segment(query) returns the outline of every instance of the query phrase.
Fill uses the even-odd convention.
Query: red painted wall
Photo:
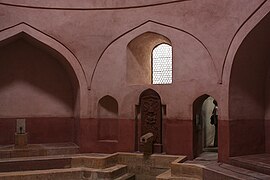
[[[234,120],[229,123],[230,125],[230,156],[236,156],[252,154],[257,154],[264,153],[265,151],[265,136],[264,121],[261,119],[244,120],[246,119],[242,120]]]
[[[228,159],[230,155],[229,149],[230,151],[230,126],[229,122],[231,121],[219,119],[218,126],[218,160],[222,162],[228,162]]]
[[[15,143],[15,139],[14,134],[16,131],[16,121],[13,119],[5,118],[1,118],[0,121],[0,145],[4,145],[13,144]]]
[[[178,119],[166,119],[165,122],[165,130],[164,139],[165,147],[164,151],[168,154],[180,154],[187,155],[190,160],[193,156],[193,122],[192,120]]]
[[[75,135],[74,132],[74,118],[60,118],[49,117],[45,118],[26,118],[26,131],[28,134],[28,143],[34,144],[43,143],[55,143],[70,142],[74,142]],[[14,139],[14,135],[16,131],[16,118],[1,118],[0,121],[0,145],[6,145],[13,144],[15,143]]]
[[[80,119],[80,126],[79,143],[81,152],[94,152],[111,153],[115,152],[120,151],[134,152],[135,148],[135,127],[134,120],[126,119],[116,119],[106,120],[108,128],[114,127],[116,128],[109,132],[105,132],[104,126],[103,127],[99,126],[99,122],[105,119],[95,119],[91,118],[89,119]],[[105,134],[108,139],[100,139],[100,136],[105,137]],[[117,133],[113,131],[117,129]],[[105,133],[102,136],[101,133]],[[116,121],[118,122],[116,126]]]
[[[104,127],[99,126],[99,121],[103,121],[105,119],[80,119],[80,143],[81,152],[96,152],[111,153],[119,151],[135,152],[135,121],[128,119],[118,119],[117,128],[116,126],[115,119],[106,120],[106,124],[109,128],[114,127],[117,131],[117,140],[106,140],[104,139],[100,140],[99,137],[102,132],[108,136],[106,137],[112,137],[116,136],[114,131],[110,136],[109,132],[104,132]],[[163,141],[163,150],[168,154],[183,154],[188,155],[189,158],[192,158],[192,120],[166,119],[164,120],[163,129],[164,136]]]

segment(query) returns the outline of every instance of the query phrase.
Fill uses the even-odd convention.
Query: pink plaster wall
[[[219,127],[219,158],[224,161],[232,155],[263,152],[265,147],[270,150],[269,140],[267,134],[268,120],[268,93],[264,97],[268,67],[265,55],[266,50],[260,42],[256,43],[256,47],[249,46],[258,38],[252,36],[238,49],[234,42],[240,42],[238,36],[246,26],[253,28],[270,9],[270,1],[252,0],[247,4],[245,0],[231,1],[227,0],[217,1],[208,0],[202,1],[179,1],[172,3],[166,0],[129,1],[111,0],[102,1],[98,0],[88,1],[51,1],[38,2],[31,0],[8,1],[0,0],[0,40],[11,34],[15,34],[21,31],[28,32],[37,39],[41,38],[43,43],[47,37],[46,44],[65,57],[63,62],[57,64],[52,52],[46,53],[36,47],[24,46],[18,44],[11,47],[3,45],[0,55],[0,64],[17,66],[14,72],[6,68],[0,71],[3,75],[10,73],[15,73],[14,79],[0,78],[0,84],[10,84],[0,89],[0,111],[0,117],[15,117],[19,116],[38,117],[73,117],[75,112],[75,116],[82,118],[64,127],[70,127],[74,124],[74,130],[64,138],[58,141],[75,140],[80,146],[82,152],[134,151],[135,128],[134,124],[135,106],[138,102],[140,93],[147,88],[151,88],[158,92],[162,100],[162,104],[166,104],[166,110],[164,130],[166,152],[170,154],[186,154],[191,158],[193,153],[193,114],[192,108],[194,100],[205,93],[214,97],[219,103],[219,114],[221,121]],[[169,39],[173,49],[173,83],[169,85],[154,85],[138,82],[130,83],[129,78],[139,76],[135,73],[130,75],[128,71],[127,57],[128,45],[132,40],[146,32],[151,32],[159,34]],[[103,124],[98,121],[98,100],[106,95],[111,95],[118,102],[118,115],[117,120],[105,120]],[[27,60],[25,64],[17,63],[11,64],[1,60],[7,56],[11,56],[14,61],[19,57]],[[114,139],[118,136],[118,141],[99,141],[100,132],[108,132],[103,139]],[[0,125],[13,130],[14,125],[11,121],[3,120]],[[255,141],[253,136],[245,136],[249,127],[260,141]],[[33,77],[21,76],[20,73],[26,74],[34,71],[38,75]],[[41,135],[36,137],[40,142],[52,141]],[[0,141],[4,143],[9,142],[12,138],[11,134]],[[76,94],[71,87],[76,87],[80,93]],[[60,129],[61,137],[65,137],[65,131]],[[55,123],[48,120],[47,128]],[[70,65],[70,69],[65,67],[65,61]],[[18,100],[24,97],[28,97],[26,101]],[[19,71],[23,68],[29,68],[24,72]],[[38,65],[36,59],[41,63],[42,69]],[[16,95],[9,99],[9,93]],[[77,78],[79,86],[73,82]],[[33,131],[38,124],[32,125]],[[45,78],[52,78],[47,83]],[[232,52],[237,52],[235,58]],[[75,72],[72,78],[71,71]],[[67,123],[63,119],[62,124]],[[256,149],[250,146],[256,145]]]
[[[234,34],[239,27],[260,4],[264,0],[253,0],[246,4],[245,0],[216,2],[211,0],[201,2],[193,1],[186,1],[158,6],[126,9],[106,10],[82,10],[78,9],[72,10],[72,2],[53,2],[54,5],[48,2],[40,4],[39,5],[45,4],[50,7],[58,7],[64,4],[65,7],[71,7],[71,9],[64,10],[58,9],[46,9],[32,8],[1,5],[1,13],[2,11],[0,30],[14,25],[20,22],[25,22],[58,40],[71,50],[79,60],[85,71],[89,84],[92,83],[90,79],[93,73],[94,68],[102,53],[106,48],[110,44],[114,46],[117,38],[126,34],[130,42],[134,37],[129,37],[129,32],[140,26],[148,21],[153,21],[170,27],[169,29],[181,30],[187,32],[200,40],[210,52],[219,73],[221,72],[223,60],[230,42]],[[25,5],[36,4],[36,1],[22,1],[16,3]],[[166,35],[160,29],[154,27],[151,31]],[[121,49],[125,49],[124,43],[120,45]],[[176,47],[182,44],[174,44]],[[174,39],[181,39],[181,36]],[[96,0],[95,3],[101,3]],[[92,17],[98,17],[98,20]]]

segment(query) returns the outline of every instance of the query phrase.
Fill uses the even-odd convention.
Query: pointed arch
[[[143,33],[134,38],[128,43],[127,48],[127,83],[132,84],[149,84],[153,83],[153,58],[153,51],[158,45],[163,44],[167,44],[171,46],[171,42],[169,38],[163,35],[153,32],[149,31],[144,33]]]
[[[98,117],[101,118],[114,118],[118,117],[118,104],[117,100],[113,97],[109,95],[104,95],[98,102]]]
[[[75,112],[75,116],[81,117],[85,117],[88,115],[87,110],[88,99],[84,97],[87,97],[87,86],[86,77],[81,65],[73,53],[64,45],[52,37],[46,34],[30,25],[26,23],[22,22],[13,26],[8,27],[4,29],[0,30],[0,43],[2,43],[17,36],[21,34],[25,34],[33,39],[38,43],[43,46],[47,47],[59,56],[62,56],[65,61],[71,68],[74,74],[79,86],[78,89],[79,91],[76,104],[77,108],[76,107],[77,111]]]
[[[266,0],[255,10],[255,11],[243,24],[236,33],[233,38],[228,49],[223,65],[222,71],[221,78],[222,83],[227,84],[229,84],[229,81],[234,58],[239,48],[244,40],[247,36],[256,26],[270,11],[270,2]]]
[[[226,94],[228,98],[226,98],[220,103],[222,103],[223,111],[222,113],[223,119],[229,119],[229,92],[230,82],[231,72],[234,60],[237,52],[244,40],[248,35],[270,11],[270,1],[265,0],[255,11],[255,12],[251,14],[239,29],[234,36],[231,42],[226,55],[225,59],[223,63],[221,78],[221,83],[225,85],[226,89]]]
[[[130,35],[135,34],[138,36],[147,32],[163,32],[168,32],[168,30],[175,30],[179,32],[181,32],[185,34],[193,39],[205,50],[209,57],[214,68],[214,70],[216,74],[217,82],[218,80],[218,74],[217,69],[215,65],[212,57],[210,52],[207,48],[205,44],[197,37],[191,33],[185,30],[174,26],[159,22],[151,20],[148,20],[138,25],[121,34],[108,44],[102,52],[99,57],[95,65],[91,78],[88,83],[90,84],[88,85],[89,89],[91,89],[94,81],[96,72],[98,68],[98,66],[104,55],[109,48],[120,39]],[[131,37],[131,41],[133,39],[135,39]],[[135,36],[136,39],[136,35]]]

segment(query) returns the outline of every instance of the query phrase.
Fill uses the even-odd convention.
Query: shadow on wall
[[[232,67],[230,79],[229,100],[229,126],[230,130],[229,145],[229,156],[237,156],[251,154],[257,154],[266,152],[270,152],[269,130],[270,100],[269,90],[270,80],[270,72],[269,70],[270,66],[269,62],[270,54],[269,48],[270,30],[270,13],[268,13],[249,33],[245,38],[238,49],[234,57]]]
[[[75,135],[74,119],[75,105],[78,89],[78,82],[72,68],[65,64],[65,59],[57,52],[44,44],[24,33],[20,33],[0,42],[0,97],[1,101],[0,106],[0,118],[1,123],[0,130],[0,144],[14,144],[14,140],[15,124],[16,118],[26,118],[26,129],[29,134],[29,143],[46,143],[73,142]]]
[[[67,71],[62,65],[57,58],[50,54],[22,36],[16,39],[13,37],[5,42],[1,42],[0,49],[0,94],[2,105],[0,108],[1,116],[12,117],[22,116],[26,117],[39,116],[51,116],[55,117],[60,116],[73,117],[74,109],[75,95],[77,92],[77,86],[74,87],[74,83],[70,80],[70,76]]]

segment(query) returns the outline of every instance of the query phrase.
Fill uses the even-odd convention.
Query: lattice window
[[[154,48],[152,52],[152,84],[171,84],[172,82],[172,46],[171,46],[167,44],[163,43]]]

